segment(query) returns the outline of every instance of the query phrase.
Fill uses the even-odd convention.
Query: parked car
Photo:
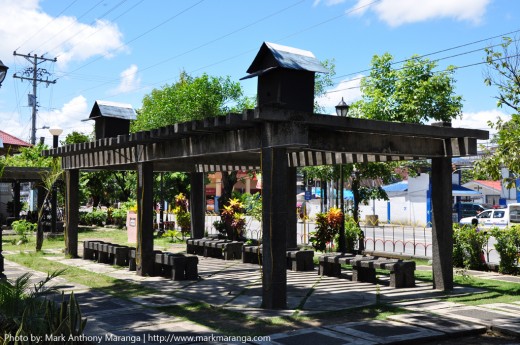
[[[510,204],[505,208],[487,209],[481,212],[477,215],[472,217],[468,217],[462,218],[459,222],[460,225],[471,225],[475,222],[472,220],[476,219],[478,223],[478,228],[491,228],[493,227],[504,228],[508,226],[516,224],[520,224],[520,203],[516,203],[514,204]]]
[[[487,205],[478,204],[476,203],[465,202],[461,202],[459,203],[455,203],[453,207],[453,213],[458,213],[459,207],[460,209],[460,218],[473,217],[477,215],[486,209],[491,209],[491,207]]]

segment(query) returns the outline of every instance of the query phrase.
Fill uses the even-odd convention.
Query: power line
[[[37,84],[41,82],[45,83],[47,85],[56,83],[56,79],[51,81],[48,77],[50,74],[46,69],[40,68],[39,69],[38,65],[46,61],[51,62],[55,62],[58,60],[56,58],[52,59],[46,58],[42,56],[25,54],[18,54],[16,51],[12,54],[15,56],[19,56],[23,57],[32,64],[32,67],[27,68],[22,72],[22,76],[17,75],[17,72],[12,76],[21,80],[27,80],[32,82],[33,89],[33,93],[29,95],[29,105],[32,106],[32,119],[31,140],[31,144],[35,146],[36,140],[36,120],[38,104],[37,99]],[[48,75],[46,79],[42,79],[44,75]]]
[[[170,17],[162,22],[144,32],[131,40],[126,42],[122,44],[118,47],[116,49],[122,48],[123,47],[128,44],[133,42],[142,37],[146,35],[167,23],[181,15],[200,4],[206,0],[201,0],[196,3]],[[82,65],[70,72],[71,73],[73,73],[109,55],[110,54],[106,53],[90,61],[89,62]]]
[[[93,10],[95,8],[101,4],[104,0],[101,0],[93,6],[91,7],[77,18],[76,21],[78,21]],[[38,50],[41,47],[45,44],[53,39],[59,35],[55,34],[47,39],[34,49],[32,51]],[[60,34],[64,32],[68,32],[66,31],[75,24],[75,22],[71,22],[68,26],[61,30],[60,29]],[[54,19],[55,21],[59,16],[59,15]],[[49,51],[51,51],[57,47],[54,47],[54,48]]]
[[[410,58],[394,62],[390,65],[406,62],[412,60],[429,56],[449,51],[464,47],[497,38],[504,37],[504,36],[520,32],[520,29],[518,29],[513,31],[501,34],[486,38],[471,42],[452,47],[440,50],[425,54]],[[373,69],[371,68],[359,71],[350,73],[343,75],[334,77],[333,79],[336,79],[359,74],[371,71]],[[493,47],[498,45],[490,46],[488,47]]]
[[[36,31],[35,30],[34,34],[27,39],[17,48],[14,50],[19,50],[23,45],[33,38],[38,34],[45,28],[58,19],[60,15],[64,13],[64,12],[75,4],[78,0],[75,0],[64,9],[59,13],[51,20],[46,24]]]
[[[193,48],[154,64],[140,69],[139,72],[142,72],[158,66],[168,62],[179,57],[187,54],[219,41],[234,34],[244,30],[250,27],[277,15],[302,3],[306,0],[300,0],[288,6],[274,12],[255,21],[221,36],[211,40]],[[111,79],[101,84],[94,87],[82,90],[82,92],[90,90],[108,84],[117,83],[120,79]],[[250,51],[246,52],[249,53]]]
[[[520,57],[520,53],[516,55],[509,56],[507,57],[497,58],[490,61],[483,61],[475,63],[468,64],[461,66],[453,66],[440,71],[437,71],[431,72],[435,74],[451,71],[449,70],[458,70],[466,68],[473,67],[484,64],[488,64],[489,62],[493,62],[503,60],[509,58],[516,57]],[[326,91],[325,94],[333,93],[355,89],[357,89],[361,87],[358,85],[346,88],[335,90]]]

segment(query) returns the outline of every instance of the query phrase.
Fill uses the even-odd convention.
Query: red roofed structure
[[[4,155],[7,153],[15,153],[19,152],[20,148],[23,147],[29,147],[32,145],[16,137],[5,132],[0,130],[0,155]]]
[[[463,185],[464,187],[478,191],[482,194],[482,198],[484,203],[494,205],[498,205],[501,194],[502,188],[501,181],[483,180],[473,180]]]

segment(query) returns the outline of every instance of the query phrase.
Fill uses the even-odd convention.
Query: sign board
[[[312,196],[311,191],[305,191],[305,194],[304,199],[307,200],[307,201],[312,199]]]

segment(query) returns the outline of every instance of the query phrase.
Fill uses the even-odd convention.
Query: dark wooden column
[[[433,271],[433,284],[435,289],[445,290],[449,290],[453,289],[453,262],[452,262],[453,248],[452,200],[451,158],[432,158],[432,165],[431,183],[432,223],[432,251],[433,261],[432,265]]]
[[[76,259],[78,256],[78,234],[79,212],[79,170],[75,169],[73,170],[65,170],[66,196],[66,216],[64,233],[65,235],[65,254]],[[40,189],[37,193],[40,194]]]
[[[204,173],[192,172],[190,175],[190,183],[191,187],[190,198],[190,205],[191,227],[191,238],[201,238],[204,236],[205,224],[205,194],[204,177]]]
[[[136,259],[136,270],[138,275],[143,276],[152,275],[154,263],[153,250],[153,223],[154,219],[153,190],[153,163],[149,162],[137,163],[137,236]]]
[[[286,150],[283,148],[262,148],[262,181],[263,185],[262,190],[262,216],[263,252],[262,281],[263,295],[262,304],[263,308],[272,309],[286,309],[287,301],[286,245],[287,234],[288,200],[287,192],[287,175],[288,171]]]
[[[15,219],[19,219],[20,209],[21,211],[20,202],[20,182],[16,180],[13,184],[13,217],[15,217]]]
[[[297,168],[288,168],[287,179],[287,210],[288,214],[287,221],[287,248],[297,248],[297,223],[296,210],[297,198],[296,196],[297,192],[297,188],[296,184],[297,180]]]

